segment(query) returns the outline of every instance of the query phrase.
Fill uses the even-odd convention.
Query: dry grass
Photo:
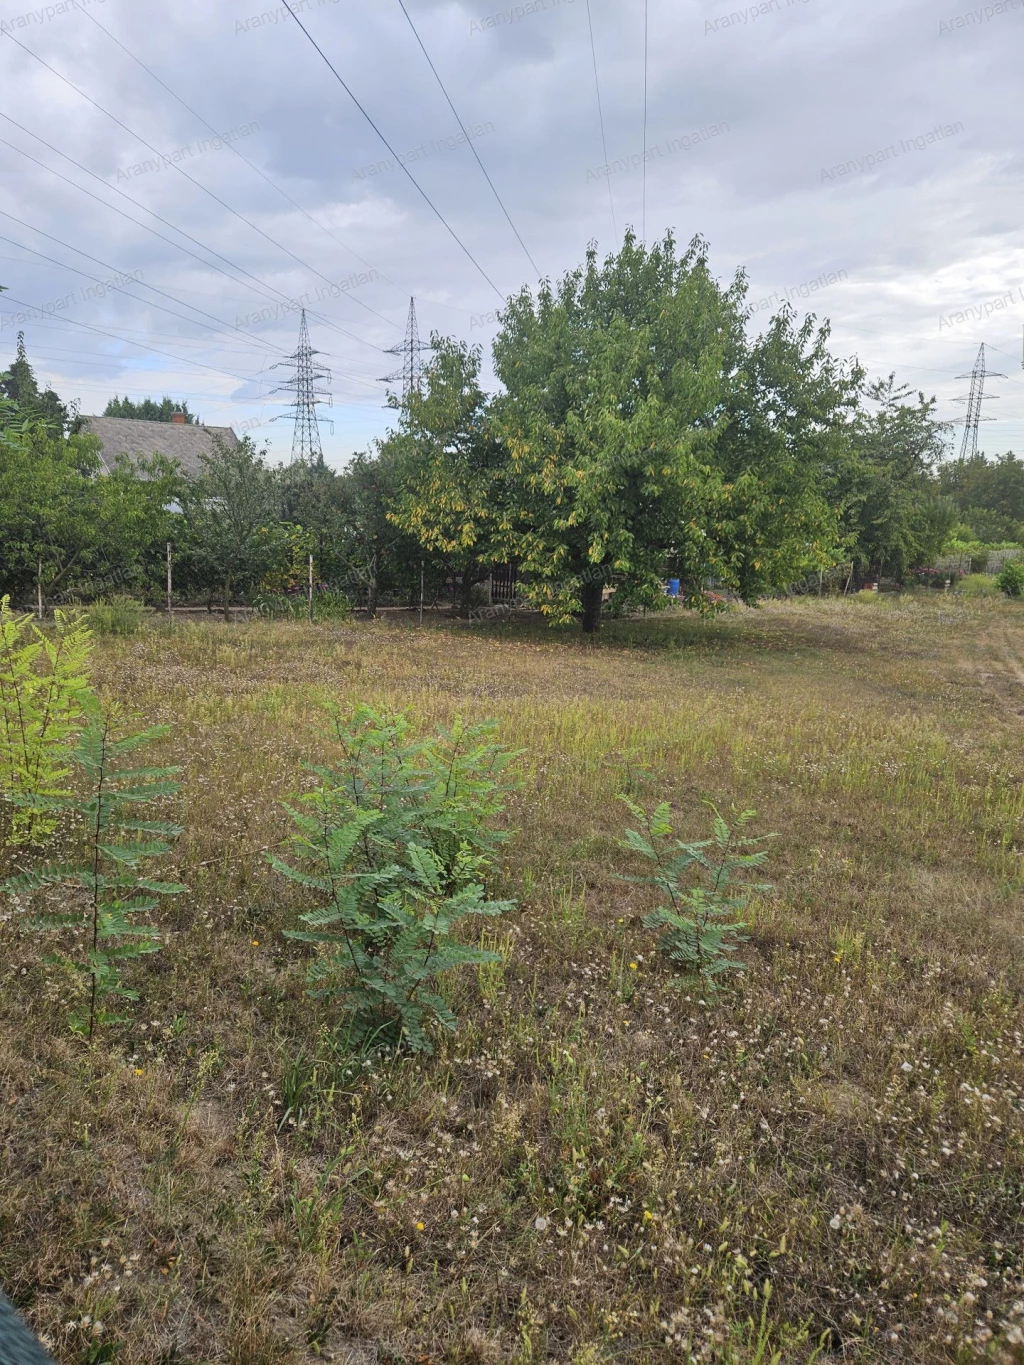
[[[165,952],[132,969],[142,995],[135,1023],[89,1052],[62,1025],[69,984],[44,960],[48,947],[0,912],[0,1278],[64,1362],[258,1365],[323,1358],[392,1362],[715,1362],[891,1361],[1018,1360],[1024,1172],[1024,1018],[1020,948],[1024,674],[1024,611],[998,601],[911,600],[782,604],[705,624],[668,618],[616,625],[595,645],[526,624],[488,627],[198,625],[101,643],[100,687],[148,720],[174,724],[160,757],[186,764],[176,871],[192,890],[167,912]],[[299,765],[319,752],[317,709],[326,698],[408,707],[425,726],[459,713],[498,718],[505,742],[525,753],[499,892],[517,895],[522,909],[494,929],[507,962],[449,986],[462,1029],[431,1058],[361,1065],[337,1046],[330,1012],[303,996],[302,951],[280,935],[297,913],[293,895],[260,860],[288,828],[279,801],[299,784]],[[675,986],[639,922],[650,902],[615,874],[634,869],[620,847],[625,787],[644,800],[670,796],[683,834],[704,832],[703,797],[758,809],[758,829],[778,831],[769,873],[777,889],[757,903],[746,976],[718,1001]]]

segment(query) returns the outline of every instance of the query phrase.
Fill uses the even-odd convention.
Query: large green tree
[[[842,443],[849,410],[855,400],[856,375],[833,362],[825,347],[826,334],[795,328],[788,313],[776,319],[763,339],[751,347],[745,338],[742,274],[725,288],[713,276],[700,238],[680,253],[671,235],[648,250],[628,233],[621,250],[600,263],[592,248],[582,268],[510,300],[494,347],[495,369],[506,390],[495,401],[495,420],[509,460],[506,552],[519,558],[537,604],[556,620],[578,612],[588,633],[598,628],[604,583],[614,579],[618,597],[657,605],[666,568],[683,576],[690,605],[704,605],[703,581],[711,577],[749,601],[835,560],[838,541],[836,517],[821,489],[820,468]]]

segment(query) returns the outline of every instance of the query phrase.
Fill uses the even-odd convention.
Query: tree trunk
[[[584,634],[594,634],[598,632],[600,625],[600,620],[603,597],[603,581],[599,579],[594,579],[583,584],[581,593],[583,609],[582,618],[582,628]]]
[[[458,614],[461,619],[469,619],[472,614],[472,595],[475,584],[472,568],[468,567],[461,574],[459,597]]]
[[[231,580],[230,577],[225,581],[223,592],[223,611],[224,619],[227,623],[231,621],[230,598]]]

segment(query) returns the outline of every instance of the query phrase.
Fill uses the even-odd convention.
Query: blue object
[[[0,1292],[0,1365],[54,1365],[51,1357],[47,1354],[22,1318],[17,1315],[9,1301]]]
[[[678,578],[670,578],[668,581],[668,595],[671,597],[679,597],[680,581]]]

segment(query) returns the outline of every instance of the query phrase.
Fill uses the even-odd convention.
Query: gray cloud
[[[243,424],[283,457],[291,446],[287,422],[265,425],[280,406],[270,366],[296,345],[296,300],[309,308],[312,336],[334,373],[334,433],[324,444],[338,464],[387,427],[381,376],[395,367],[385,350],[401,338],[410,294],[416,296],[422,335],[434,329],[488,344],[503,297],[533,279],[533,270],[489,189],[397,5],[302,0],[299,15],[418,182],[499,288],[491,291],[398,165],[376,175],[352,173],[395,161],[279,4],[65,0],[63,12],[14,24],[29,8],[0,16],[0,75],[10,116],[97,176],[92,177],[1,118],[0,170],[20,218],[108,264],[106,269],[0,217],[0,282],[35,312],[0,297],[0,365],[20,324],[41,377],[93,412],[114,392],[182,396],[209,421]],[[409,9],[490,175],[540,270],[553,276],[578,264],[590,240],[609,250],[626,223],[641,228],[645,180],[647,235],[706,236],[720,277],[746,270],[754,331],[782,301],[832,319],[834,349],[939,395],[945,417],[983,339],[1008,379],[994,382],[1000,418],[984,431],[989,450],[1024,446],[1024,378],[1018,362],[1024,313],[1017,57],[1024,0],[938,11],[925,0],[763,0],[767,8],[708,0],[650,0],[649,109],[644,137],[642,7],[638,0],[590,0],[608,155],[599,128],[586,8],[580,0],[489,7],[478,0],[411,0]],[[132,129],[119,127],[8,39],[22,42]],[[86,299],[85,288],[117,272],[139,282]],[[93,15],[204,121],[200,121],[95,24]],[[220,136],[216,154],[188,153]],[[259,136],[223,137],[250,126]]]

